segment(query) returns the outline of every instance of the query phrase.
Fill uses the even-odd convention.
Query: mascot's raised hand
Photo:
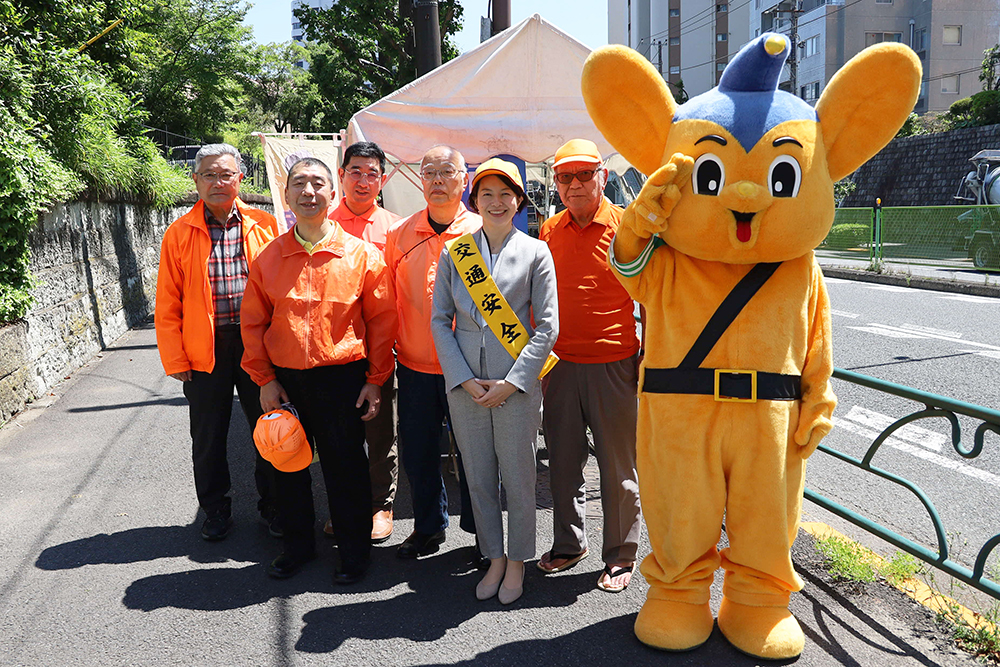
[[[718,87],[677,106],[660,75],[640,54],[619,45],[595,50],[585,63],[582,86],[590,116],[609,142],[650,179],[626,212],[609,252],[609,263],[630,294],[647,308],[645,357],[640,371],[637,458],[641,500],[652,549],[640,568],[651,588],[634,626],[637,637],[648,645],[667,650],[691,650],[709,639],[715,621],[708,602],[715,569],[726,570],[717,624],[725,638],[743,653],[770,659],[793,658],[803,650],[804,634],[788,608],[791,593],[803,587],[789,556],[800,518],[806,459],[830,429],[836,400],[828,383],[833,368],[829,300],[813,250],[829,232],[834,216],[833,183],[856,169],[890,141],[915,105],[922,77],[918,57],[902,44],[883,43],[862,51],[832,78],[815,107],[777,87],[790,44],[785,36],[769,32],[748,43],[726,67]],[[729,547],[717,549],[724,517]]]
[[[623,225],[633,230],[637,236],[646,239],[666,231],[670,214],[681,197],[680,189],[686,182],[691,172],[694,162],[690,157],[677,153],[664,165],[657,170],[644,184],[633,206],[629,207],[623,216]]]

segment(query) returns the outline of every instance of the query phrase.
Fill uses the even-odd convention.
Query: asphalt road
[[[837,367],[991,409],[1000,408],[1000,387],[995,380],[1000,369],[1000,299],[914,289],[846,280],[827,279],[833,313],[834,362]],[[983,542],[1000,531],[1000,515],[995,508],[1000,486],[1000,436],[987,432],[982,456],[965,460],[954,450],[950,425],[942,418],[911,423],[883,446],[873,460],[873,464],[912,481],[926,492],[941,516],[952,543],[953,559],[971,567]],[[807,487],[932,548],[936,543],[929,516],[912,493],[818,452],[810,461]],[[896,419],[924,408],[921,404],[834,379],[834,389],[838,396],[834,430],[823,444],[860,459],[876,435]],[[970,448],[978,420],[961,418],[962,442]],[[996,565],[999,554],[994,554],[989,563]]]
[[[752,665],[758,662],[734,651],[716,631],[706,645],[686,655],[661,653],[642,646],[631,629],[647,588],[640,575],[623,594],[610,595],[594,588],[601,564],[596,554],[567,572],[545,578],[530,566],[523,598],[510,608],[476,601],[472,592],[479,575],[465,564],[472,538],[454,528],[440,553],[417,562],[396,560],[393,550],[412,527],[404,475],[397,506],[397,531],[386,545],[377,547],[370,576],[354,588],[335,587],[330,580],[333,551],[325,542],[322,557],[289,581],[267,579],[263,567],[280,549],[256,518],[251,481],[250,437],[246,425],[234,418],[230,445],[234,477],[235,532],[225,542],[209,544],[198,538],[199,516],[192,486],[186,406],[178,383],[162,375],[153,333],[148,327],[128,333],[109,350],[0,431],[0,665],[452,665]],[[824,571],[808,536],[801,536],[792,553],[807,587],[791,601],[808,641],[798,665],[973,665],[973,659],[955,649],[931,614],[889,588],[862,589],[834,583]],[[538,554],[547,548],[551,539],[551,515],[545,504],[545,452],[539,463]],[[599,521],[587,523],[592,549],[600,549]],[[718,606],[719,581],[713,588],[713,605]],[[326,502],[317,487],[317,504]]]

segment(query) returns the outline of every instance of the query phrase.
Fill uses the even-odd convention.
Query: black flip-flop
[[[558,553],[550,550],[549,555],[549,562],[556,560],[567,560],[564,564],[558,567],[552,568],[546,568],[542,566],[542,559],[536,563],[536,567],[541,571],[548,574],[564,571],[574,566],[589,555],[589,549],[577,554],[568,554]]]
[[[617,567],[613,570],[611,565],[606,564],[600,576],[599,577],[597,587],[602,590],[611,593],[618,593],[623,591],[628,587],[628,583],[619,588],[606,585],[602,583],[601,578],[605,573],[612,579],[615,577],[625,573],[632,573],[633,571],[634,565],[632,565]]]

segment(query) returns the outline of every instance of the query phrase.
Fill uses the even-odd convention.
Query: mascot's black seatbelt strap
[[[780,263],[758,263],[741,279],[716,310],[679,366],[671,369],[645,368],[643,391],[648,393],[695,394],[713,395],[718,402],[754,402],[758,400],[795,400],[801,397],[801,376],[747,370],[699,368],[701,364],[727,329],[751,299],[779,267]]]

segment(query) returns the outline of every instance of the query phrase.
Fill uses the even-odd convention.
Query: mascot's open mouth
[[[752,235],[751,222],[756,212],[743,213],[745,212],[732,211],[737,224],[736,231],[737,238],[741,242],[745,242],[749,241]]]

